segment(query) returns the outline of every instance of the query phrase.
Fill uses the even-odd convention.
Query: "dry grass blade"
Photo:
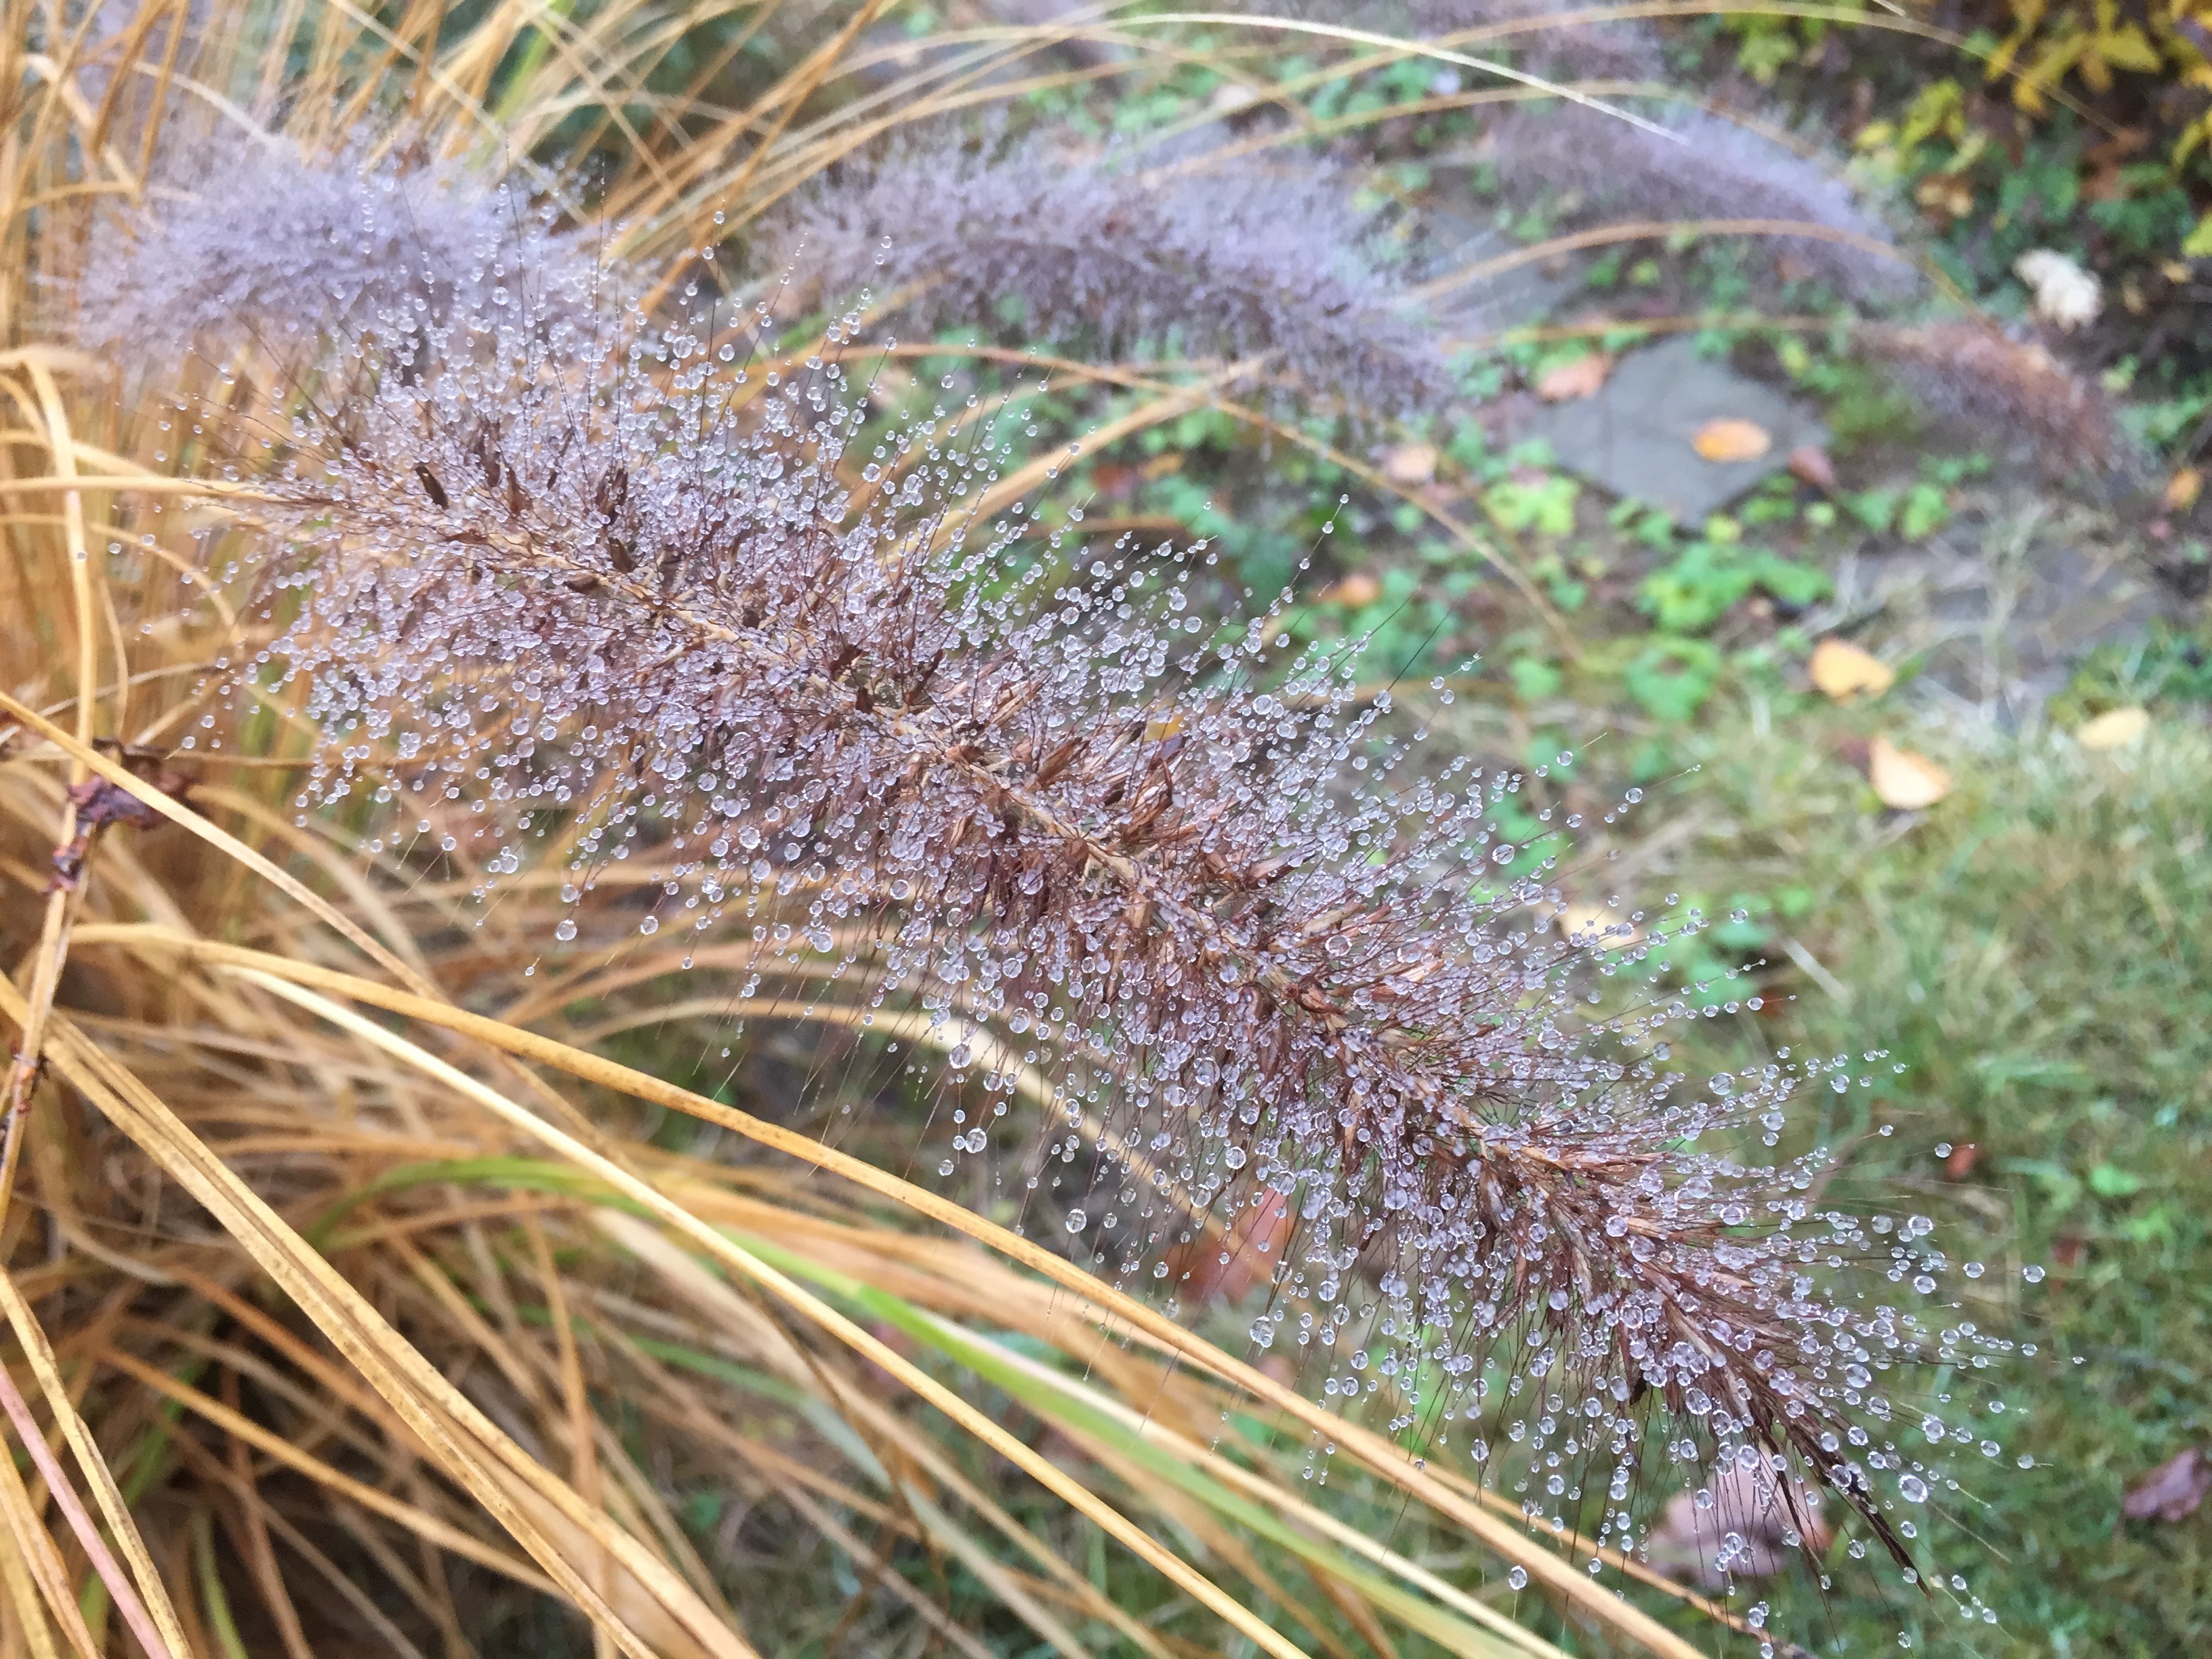
[[[1093,1521],[1150,1565],[1267,1651],[1292,1659],[1297,1653],[1264,1623],[1109,1505],[881,1341],[636,1176],[453,1066],[367,1019],[276,975],[239,968],[239,975],[297,1003],[465,1095],[638,1203],[671,1227],[873,1362]],[[633,1234],[624,1240],[637,1250],[643,1240]]]
[[[76,738],[5,691],[0,690],[0,710],[62,748],[75,764],[96,775],[161,817],[179,824],[302,905],[404,984],[427,995],[434,989],[367,931],[258,852],[175,800],[171,795]]]
[[[1693,1659],[1698,1650],[1638,1608],[1605,1589],[1486,1507],[1499,1501],[1487,1494],[1471,1498],[1416,1466],[1401,1448],[1328,1411],[1060,1256],[951,1201],[812,1139],[592,1054],[500,1022],[342,974],[237,947],[131,928],[107,928],[85,932],[87,944],[118,944],[232,965],[260,976],[311,986],[440,1026],[505,1051],[691,1115],[832,1172],[961,1232],[1074,1292],[1109,1318],[1335,1440],[1372,1473],[1421,1500],[1587,1613],[1663,1659]]]
[[[919,269],[778,287],[771,237],[912,143],[1011,154],[1071,97],[1151,93],[1225,71],[1286,112],[1238,152],[1486,102],[1613,97],[1471,51],[1551,19],[1407,43],[1347,22],[1115,7],[959,27],[873,1],[362,9],[350,0],[149,0],[6,24],[24,85],[0,169],[0,395],[17,430],[1,475],[0,1020],[17,1038],[0,1164],[0,1304],[13,1338],[0,1402],[35,1470],[0,1469],[0,1656],[550,1653],[725,1659],[780,1651],[1375,1654],[1543,1659],[1592,1642],[1690,1659],[1697,1644],[1620,1593],[1621,1493],[1517,1503],[1501,1489],[1538,1466],[1479,1409],[1491,1380],[1590,1389],[1559,1414],[1646,1470],[1662,1423],[1688,1427],[1706,1461],[1786,1445],[1836,1480],[1813,1428],[1713,1329],[1718,1311],[1808,1365],[1706,1183],[1641,1079],[1621,1087],[1535,986],[1572,969],[1553,945],[1494,953],[1521,901],[1495,887],[1485,782],[1434,779],[1407,817],[1381,678],[1293,664],[1297,592],[1241,613],[1236,540],[1156,509],[1129,452],[1231,430],[1449,538],[1493,608],[1571,641],[1548,597],[1442,481],[1395,480],[1330,434],[1467,391],[1397,265],[1344,174],[1249,169],[1228,215],[1230,151],[1143,173],[1101,162],[1061,295],[1008,285],[994,237],[1018,252],[1074,191],[1053,151],[977,212]],[[1324,87],[1419,61],[1484,83],[1315,118]],[[1711,1373],[1741,1423],[1684,1426],[1684,1388]],[[1117,505],[1079,530],[1072,462]],[[1505,1611],[1479,1585],[1505,1569],[1534,1595]]]
[[[55,1069],[88,1096],[215,1213],[400,1415],[435,1458],[542,1565],[566,1595],[605,1627],[623,1650],[647,1659],[673,1640],[706,1654],[743,1659],[752,1652],[665,1565],[582,1503],[482,1415],[303,1240],[225,1166],[150,1092],[66,1025],[56,1025]],[[623,1613],[592,1588],[571,1560],[576,1544],[586,1540],[613,1553],[632,1591]],[[13,988],[0,981],[0,1012],[20,1027],[28,1010]],[[653,1641],[640,1634],[631,1621],[648,1612],[658,1624]]]
[[[131,1579],[110,1588],[149,1653],[164,1649],[177,1659],[188,1659],[191,1652],[167,1590],[106,1461],[73,1404],[45,1333],[5,1270],[0,1270],[0,1307],[28,1359],[49,1409],[60,1425],[109,1529],[128,1560]],[[48,1472],[49,1486],[54,1486],[54,1473]]]

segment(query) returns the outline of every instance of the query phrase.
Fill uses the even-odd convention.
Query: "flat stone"
[[[1662,507],[1680,522],[1693,523],[1722,508],[1784,465],[1792,448],[1826,443],[1829,434],[1816,418],[1782,392],[1735,372],[1725,361],[1702,357],[1689,337],[1677,337],[1621,358],[1605,386],[1590,397],[1547,406],[1519,434],[1547,441],[1560,465],[1616,496]],[[1749,421],[1770,434],[1770,447],[1754,460],[1708,462],[1692,447],[1697,433],[1710,422],[1720,419]]]
[[[2140,637],[2156,617],[2181,617],[2186,608],[2120,548],[2082,542],[2054,525],[2040,533],[1973,536],[1960,526],[1920,547],[1860,561],[1852,574],[1837,572],[1839,600],[1863,590],[1885,611],[1892,639],[1921,661],[1920,683],[2011,721],[2029,719],[2065,684],[2081,659],[2100,644]]]

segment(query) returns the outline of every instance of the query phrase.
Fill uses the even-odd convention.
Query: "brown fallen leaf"
[[[2075,740],[2082,748],[2094,750],[2108,750],[2126,747],[2142,739],[2150,726],[2148,712],[2141,707],[2126,707],[2109,711],[2089,720],[2075,731]]]
[[[1956,1182],[1966,1179],[1979,1163],[1981,1150],[1977,1143],[1966,1142],[1956,1145],[1944,1159],[1943,1170],[1947,1179]]]
[[[1317,596],[1321,603],[1341,605],[1357,611],[1374,603],[1382,592],[1382,583],[1372,574],[1362,572],[1347,575]]]
[[[1723,1589],[1729,1579],[1771,1577],[1787,1570],[1791,1564],[1794,1539],[1814,1560],[1824,1554],[1833,1539],[1816,1493],[1794,1484],[1786,1490],[1767,1470],[1733,1465],[1717,1471],[1701,1494],[1682,1491],[1671,1498],[1647,1540],[1648,1560],[1659,1571],[1711,1590]]]
[[[1395,483],[1409,487],[1420,486],[1433,479],[1439,453],[1433,444],[1415,441],[1394,446],[1384,452],[1381,459],[1380,470],[1385,477]]]
[[[1832,493],[1837,487],[1838,481],[1832,460],[1825,448],[1818,445],[1806,444],[1792,448],[1784,462],[1790,473],[1801,482]]]
[[[1707,422],[1692,435],[1692,447],[1700,458],[1715,464],[1737,463],[1758,459],[1768,453],[1772,444],[1771,435],[1762,427],[1751,421],[1733,417],[1719,417]]]
[[[1894,684],[1895,672],[1866,650],[1832,635],[1819,641],[1808,662],[1808,675],[1814,687],[1833,701],[1842,702],[1860,695],[1880,696]]]
[[[2156,1468],[2124,1494],[2123,1515],[2130,1520],[2156,1519],[2170,1523],[2179,1522],[2192,1515],[2212,1492],[2212,1462],[2199,1448],[2190,1447]]]
[[[2204,479],[2201,469],[2191,465],[2180,468],[2172,474],[2164,491],[2163,504],[2168,511],[2185,514],[2195,505],[2203,494]]]
[[[1612,361],[1605,353],[1592,353],[1570,362],[1556,365],[1539,376],[1533,386],[1538,397],[1548,402],[1561,402],[1590,397],[1602,387],[1609,375]]]
[[[1938,803],[1950,793],[1954,784],[1950,773],[1933,761],[1912,750],[1899,748],[1879,734],[1869,742],[1868,776],[1875,794],[1884,805],[1900,811],[1920,810]]]

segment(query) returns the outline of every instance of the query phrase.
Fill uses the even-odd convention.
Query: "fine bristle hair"
[[[1774,238],[1846,296],[1863,301],[1896,301],[1910,295],[1919,279],[1909,262],[1881,251],[1893,245],[1882,221],[1859,204],[1848,185],[1796,151],[1733,121],[1704,112],[1665,115],[1656,132],[1599,109],[1561,104],[1516,111],[1495,124],[1491,154],[1502,180],[1516,193],[1574,191],[1602,210],[1642,218],[1789,222],[1836,234],[1838,240],[1814,234]]]
[[[2126,466],[2131,459],[2102,391],[2033,341],[2014,340],[1985,322],[1956,320],[1912,325],[1880,326],[1863,331],[1860,343],[1892,370],[1924,405],[1947,418],[1968,424],[1993,441],[2023,446],[2042,470],[2057,477],[2083,470],[2098,474]]]
[[[814,1011],[926,1020],[951,1076],[982,1079],[988,1112],[956,1115],[942,1176],[1016,1153],[1103,1164],[1098,1209],[1053,1212],[1030,1182],[1024,1224],[1105,1240],[1136,1282],[1190,1278],[1191,1242],[1285,1218],[1253,1345],[1302,1350],[1348,1398],[1386,1376],[1433,1375],[1417,1418],[1522,1471],[1526,1515],[1557,1529],[1585,1497],[1626,1539],[1644,1461],[1787,1474],[1836,1492],[1900,1562],[1936,1472],[1911,1454],[1860,1455],[1892,1415],[1873,1374],[1909,1363],[1960,1364],[2005,1345],[1966,1328],[1930,1328],[1848,1264],[1876,1261],[1890,1279],[1946,1271],[1923,1218],[1870,1220],[1820,1202],[1825,1153],[1747,1165],[1700,1143],[1781,1137],[1790,1102],[1845,1062],[1772,1066],[1697,1087],[1664,1066],[1665,1009],[1593,1024],[1579,983],[1620,937],[1562,942],[1539,925],[1559,900],[1534,876],[1511,877],[1492,817],[1522,779],[1459,762],[1425,776],[1386,729],[1391,699],[1358,695],[1358,653],[1285,654],[1273,611],[1235,626],[1212,613],[1211,554],[1118,541],[1038,557],[1017,503],[978,504],[1017,454],[1010,422],[970,409],[862,436],[871,408],[842,366],[871,356],[855,312],[830,325],[805,366],[745,361],[758,342],[705,301],[698,316],[604,337],[494,309],[428,319],[403,305],[349,332],[340,416],[279,398],[264,412],[279,462],[260,483],[261,611],[274,635],[247,669],[271,694],[296,696],[322,746],[300,808],[379,811],[395,837],[436,830],[488,913],[526,867],[568,882],[550,956],[669,927],[731,946],[746,984]],[[617,863],[649,883],[613,911],[592,896]]]
[[[1014,304],[1013,332],[1034,341],[1086,337],[1108,352],[1146,344],[1191,356],[1257,357],[1310,393],[1340,395],[1364,411],[1390,418],[1441,403],[1455,391],[1427,315],[1376,258],[1373,217],[1353,210],[1349,183],[1309,166],[1292,171],[1251,161],[1154,179],[1098,160],[1056,155],[1042,146],[954,138],[899,148],[872,161],[851,161],[764,230],[759,265],[787,264],[832,296],[870,290],[927,327],[1005,316]]]
[[[172,167],[139,211],[106,214],[99,221],[76,290],[76,333],[88,346],[126,349],[135,362],[171,362],[196,348],[220,358],[249,341],[289,354],[376,311],[388,319],[419,300],[425,318],[512,305],[541,313],[586,313],[603,301],[592,233],[559,230],[519,182],[488,182],[477,171],[392,145],[375,156],[356,143],[334,155],[308,155],[283,134],[222,131],[181,150],[191,161]]]

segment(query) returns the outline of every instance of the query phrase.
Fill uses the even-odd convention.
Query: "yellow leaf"
[[[1894,684],[1894,671],[1863,648],[1832,636],[1822,640],[1813,653],[1808,669],[1813,685],[1831,699],[1840,702],[1859,695],[1879,696]]]
[[[2131,23],[2100,36],[2095,43],[2098,53],[2105,61],[2116,67],[2142,72],[2155,72],[2162,66],[2158,52],[2140,28]]]
[[[2127,707],[2109,711],[2089,720],[2075,732],[2075,739],[2083,748],[2094,750],[2107,750],[2125,747],[2140,740],[2148,729],[2149,715],[2142,707]]]
[[[1602,387],[1610,372],[1611,360],[1603,353],[1592,353],[1567,363],[1558,365],[1544,372],[1536,380],[1534,388],[1540,398],[1549,402],[1560,402],[1589,397]]]
[[[1884,805],[1903,811],[1920,810],[1939,802],[1950,793],[1954,782],[1948,770],[1917,752],[1896,747],[1887,737],[1876,736],[1871,742],[1869,753],[1869,779],[1875,794]]]
[[[2183,244],[2180,251],[2185,256],[2193,258],[2212,256],[2212,210],[2208,210]]]
[[[1717,464],[1751,461],[1765,455],[1771,446],[1771,434],[1753,422],[1740,418],[1721,417],[1706,422],[1692,437],[1692,447],[1703,459]]]
[[[2162,503],[2170,512],[2185,512],[2193,507],[2203,493],[2203,477],[2201,469],[2192,465],[2181,467],[2173,473],[2164,492]]]

